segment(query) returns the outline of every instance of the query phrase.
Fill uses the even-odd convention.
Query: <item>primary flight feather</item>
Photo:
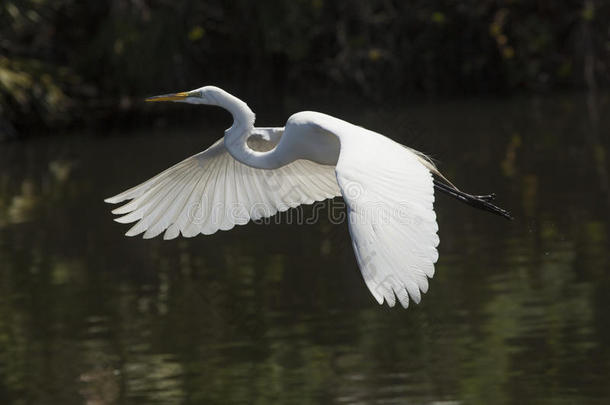
[[[234,121],[223,137],[206,150],[188,158],[146,181],[105,201],[111,204],[131,200],[113,211],[120,223],[136,223],[126,232],[127,237],[142,234],[146,239],[163,234],[163,238],[189,237],[224,230],[304,204],[342,196],[347,205],[349,229],[356,258],[367,287],[378,302],[394,306],[397,299],[405,309],[411,300],[417,303],[428,289],[428,279],[434,275],[434,265],[438,258],[438,228],[433,207],[435,188],[470,205],[510,218],[507,212],[490,203],[493,195],[475,196],[462,192],[446,180],[425,155],[395,142],[385,136],[325,114],[307,111],[294,114],[287,121],[285,127],[261,128],[254,127],[255,116],[247,104],[223,90],[212,85],[191,91],[152,97],[146,101],[173,101],[221,106],[232,114]],[[446,182],[435,180],[433,174]]]

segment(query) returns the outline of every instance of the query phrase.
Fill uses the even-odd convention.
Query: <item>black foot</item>
[[[438,190],[443,192],[467,204],[476,208],[490,212],[503,217],[512,221],[513,218],[508,211],[489,203],[495,199],[495,194],[483,195],[477,196],[465,193],[455,189],[435,179],[434,182],[434,187]]]

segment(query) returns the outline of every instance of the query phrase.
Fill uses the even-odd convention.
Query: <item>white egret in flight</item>
[[[494,195],[474,196],[460,191],[443,177],[432,162],[423,154],[367,129],[319,112],[304,111],[292,115],[283,127],[261,128],[254,126],[255,116],[246,103],[217,87],[207,86],[191,91],[152,97],[146,101],[172,101],[219,106],[231,112],[234,121],[223,137],[204,151],[190,157],[137,186],[104,201],[111,203],[128,202],[111,212],[123,215],[115,220],[121,223],[137,222],[125,235],[132,236],[144,233],[143,238],[152,238],[164,232],[164,239],[210,234],[284,211],[296,206],[339,196],[345,200],[352,244],[363,277],[370,291],[378,302],[394,306],[396,299],[406,308],[411,300],[417,303],[428,289],[428,278],[433,277],[438,243],[436,215],[433,208],[435,189],[471,205],[511,219],[508,212],[490,203]]]

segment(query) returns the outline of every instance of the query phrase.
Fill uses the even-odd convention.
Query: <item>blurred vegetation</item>
[[[379,101],[408,95],[445,96],[486,93],[507,94],[517,91],[545,91],[607,85],[610,60],[610,2],[591,0],[572,2],[509,0],[460,1],[440,0],[391,1],[387,0],[331,1],[317,0],[273,1],[111,0],[103,2],[88,0],[3,0],[0,4],[0,138],[87,120],[98,122],[111,116],[123,121],[138,109],[133,101],[152,93],[193,88],[205,84],[217,84],[264,103],[289,92],[318,95],[338,91]]]

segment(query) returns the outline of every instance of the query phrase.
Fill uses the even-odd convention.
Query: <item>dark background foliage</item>
[[[5,0],[0,3],[0,127],[4,135],[73,124],[80,121],[109,122],[122,126],[138,115],[141,96],[193,88],[213,83],[260,103],[275,103],[286,94],[298,94],[300,98],[347,94],[376,102],[407,97],[448,97],[478,94],[506,95],[518,92],[544,91],[607,86],[610,57],[610,2],[595,0],[573,1],[521,0],[432,0],[399,1],[383,0],[335,1],[314,0],[264,1],[84,0]]]

